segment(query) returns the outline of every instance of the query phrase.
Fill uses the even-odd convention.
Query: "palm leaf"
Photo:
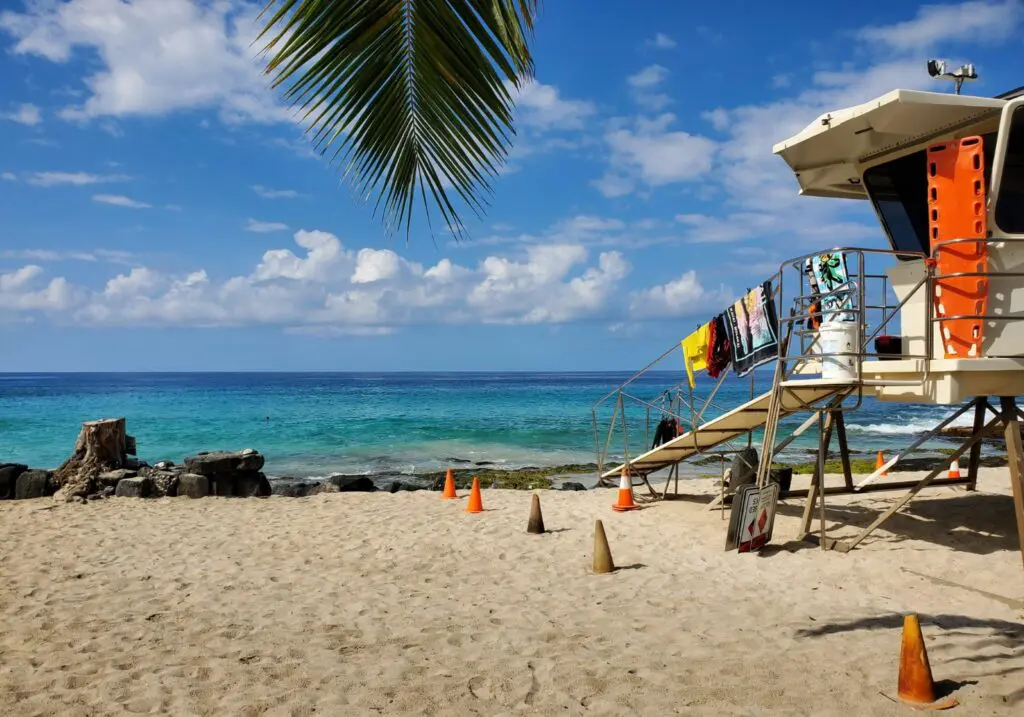
[[[404,225],[408,238],[416,196],[421,198],[429,223],[431,202],[457,238],[465,235],[456,203],[464,204],[481,216],[494,179],[507,156],[513,128],[513,101],[508,89],[533,76],[533,62],[528,45],[539,0],[271,0],[263,12],[268,18],[259,38],[269,37],[265,50],[270,56],[266,71],[275,76],[273,87],[284,87],[284,98],[302,110],[315,146],[323,156],[332,148],[331,160],[342,164],[345,175],[356,184],[362,196],[378,195],[374,213],[383,206],[384,225],[390,230]]]

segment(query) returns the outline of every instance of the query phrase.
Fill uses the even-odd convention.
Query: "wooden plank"
[[[844,416],[842,411],[836,411],[832,413],[834,420],[844,477],[844,481],[847,488],[851,490],[853,489],[852,473],[846,433]]]
[[[1024,564],[1024,446],[1021,439],[1015,397],[1001,397],[1000,401],[1004,420],[1004,434],[1007,450],[1007,455],[1010,471],[1013,497],[1020,552]]]
[[[972,446],[969,456],[968,475],[970,482],[966,490],[970,491],[974,491],[976,487],[978,472],[980,464],[982,444],[979,442]],[[986,410],[986,401],[979,401],[975,407],[975,412],[973,424],[972,434],[978,433],[984,425],[984,421]]]

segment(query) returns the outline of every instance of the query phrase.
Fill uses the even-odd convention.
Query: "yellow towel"
[[[681,344],[684,357],[684,362],[689,382],[691,388],[695,387],[694,370],[703,370],[707,368],[706,360],[710,339],[710,323],[703,325],[690,335],[682,340]]]

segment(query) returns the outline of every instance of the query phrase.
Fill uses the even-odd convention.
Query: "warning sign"
[[[779,492],[779,484],[770,483],[763,488],[759,488],[755,485],[743,485],[737,491],[733,499],[725,550],[737,549],[740,553],[756,551],[770,542]]]

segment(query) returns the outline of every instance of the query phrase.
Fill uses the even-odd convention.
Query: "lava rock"
[[[582,483],[569,481],[562,484],[559,490],[566,491],[583,491],[588,490]]]
[[[15,489],[15,499],[31,499],[52,496],[55,491],[55,487],[52,482],[52,472],[45,470],[26,470],[17,477]]]
[[[242,474],[236,477],[234,488],[236,497],[248,498],[257,497],[261,498],[268,497],[273,493],[269,482],[263,473],[258,471],[249,473]]]
[[[175,463],[172,461],[167,460],[156,463],[153,467],[159,470],[167,470],[171,469],[175,467]]]
[[[28,466],[23,464],[2,463],[0,466],[0,499],[13,499],[18,477],[23,473],[28,470]]]
[[[323,493],[336,493],[341,492],[336,484],[329,482],[321,482],[323,483],[318,483],[309,491],[308,495],[315,495]]]
[[[363,476],[339,475],[333,475],[328,478],[328,482],[336,486],[340,492],[375,492],[377,489],[373,482],[369,477]]]
[[[154,470],[150,469],[146,475],[153,481],[154,489],[154,497],[173,497],[177,495],[181,472],[168,470]]]
[[[424,490],[424,486],[400,482],[402,481],[393,481],[388,488],[388,492],[395,493],[402,491],[406,491],[410,492]]]
[[[271,494],[284,497],[304,497],[311,494],[311,491],[317,486],[322,484],[316,482],[290,478],[280,478],[270,482]]]
[[[129,469],[119,469],[99,474],[96,480],[98,485],[102,487],[108,485],[115,486],[122,480],[137,477],[137,471]]]
[[[210,493],[210,486],[208,478],[201,475],[189,473],[183,473],[178,476],[177,491],[177,497],[200,498],[206,498]]]
[[[233,497],[235,494],[235,488],[236,478],[235,474],[222,474],[209,478],[210,487],[209,489],[210,495],[220,497]]]
[[[216,477],[223,474],[259,471],[264,467],[264,457],[253,449],[247,449],[238,453],[224,452],[204,452],[185,459],[185,465],[189,472],[210,477]]]
[[[127,478],[120,481],[117,485],[115,495],[120,497],[147,498],[153,496],[155,488],[153,479],[147,476],[139,476],[132,478]]]

